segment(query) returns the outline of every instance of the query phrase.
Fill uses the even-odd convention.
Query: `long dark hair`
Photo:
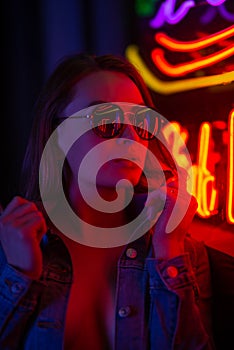
[[[100,71],[109,71],[120,72],[126,75],[135,83],[141,94],[145,105],[154,108],[154,104],[149,91],[141,75],[133,65],[122,56],[108,55],[99,56],[84,54],[76,54],[64,58],[58,65],[46,83],[39,97],[35,106],[35,115],[22,169],[21,194],[28,199],[36,201],[40,200],[39,179],[39,166],[43,151],[46,144],[55,127],[55,120],[72,98],[73,88],[77,82],[89,74]],[[50,164],[50,173],[45,170],[43,177],[47,188],[56,188],[56,180],[58,177],[58,173],[56,173],[56,164],[52,166],[55,160],[52,154],[51,159],[47,159]],[[168,158],[162,151],[162,157],[166,162]]]

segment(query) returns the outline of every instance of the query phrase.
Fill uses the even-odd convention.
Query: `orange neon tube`
[[[154,91],[167,95],[184,91],[192,90],[200,88],[204,88],[218,85],[231,83],[234,79],[234,71],[227,72],[220,74],[208,76],[198,77],[169,82],[169,81],[160,80],[154,73],[149,69],[139,53],[139,48],[135,45],[129,45],[126,50],[126,57],[136,68],[140,70],[147,85]]]
[[[154,49],[151,54],[152,59],[154,63],[163,73],[168,75],[174,77],[185,75],[196,70],[204,68],[221,61],[233,55],[234,53],[234,46],[232,45],[222,50],[217,53],[209,55],[203,58],[197,59],[190,62],[176,65],[170,65],[166,60],[162,49]]]
[[[232,27],[226,28],[227,29],[221,31],[205,37],[206,38],[185,42],[187,41],[179,41],[171,38],[164,33],[162,32],[156,33],[155,38],[156,41],[164,47],[173,51],[181,51],[185,52],[199,50],[211,45],[212,45],[222,40],[224,40],[234,35],[234,26],[230,26]]]

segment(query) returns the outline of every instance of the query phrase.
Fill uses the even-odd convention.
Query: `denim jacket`
[[[197,350],[214,349],[210,333],[211,327],[209,317],[211,296],[209,268],[205,245],[201,242],[197,242],[188,236],[186,240],[186,254],[167,261],[154,258],[152,254],[150,235],[147,234],[127,246],[118,262],[117,297],[116,303],[115,350],[168,350],[172,349]],[[70,256],[64,243],[56,234],[48,232],[44,237],[41,244],[44,260],[44,268],[40,280],[32,280],[8,264],[0,246],[0,349],[37,350],[56,350],[63,349],[66,311],[72,280],[72,265]]]

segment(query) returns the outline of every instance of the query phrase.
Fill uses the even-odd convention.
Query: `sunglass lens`
[[[103,104],[103,105],[97,107],[94,112],[93,115],[93,125],[95,133],[102,137],[107,138],[111,138],[116,136],[119,134],[122,127],[123,114],[121,110],[117,106],[113,105],[108,105]]]
[[[159,119],[156,114],[155,111],[149,108],[143,108],[137,112],[135,116],[135,120],[136,130],[139,136],[143,139],[149,140],[151,139],[158,134],[159,128]]]

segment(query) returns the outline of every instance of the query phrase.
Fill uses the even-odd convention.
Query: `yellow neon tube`
[[[145,63],[142,59],[139,54],[139,48],[135,45],[131,45],[127,47],[125,54],[127,58],[130,62],[136,66],[136,67],[141,73],[148,87],[155,91],[166,95],[200,88],[204,88],[217,85],[228,84],[234,81],[234,71],[224,73],[216,75],[186,79],[170,82],[163,81],[157,78],[148,68]]]
[[[199,135],[198,146],[198,157],[197,172],[196,170],[197,176],[197,182],[196,195],[198,202],[198,206],[197,213],[202,217],[210,217],[214,211],[217,194],[217,192],[213,186],[215,178],[210,172],[207,168],[207,163],[209,147],[210,133],[211,126],[208,122],[204,122],[201,126]],[[208,206],[207,186],[210,181],[212,186],[211,189],[210,202]]]

